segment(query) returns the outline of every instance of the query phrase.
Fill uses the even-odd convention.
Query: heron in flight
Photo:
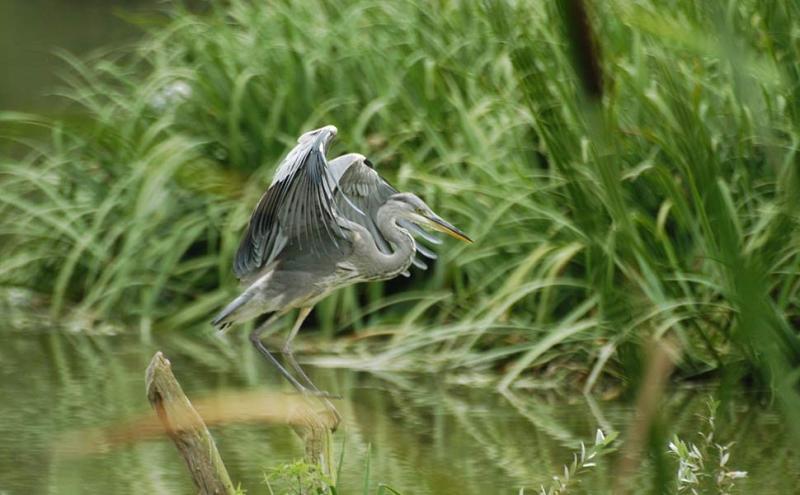
[[[250,334],[251,342],[298,391],[320,393],[293,358],[290,344],[315,304],[336,289],[359,282],[385,280],[407,273],[412,263],[424,268],[425,264],[417,255],[433,259],[436,255],[415,240],[414,235],[436,242],[435,238],[424,232],[419,226],[443,232],[463,241],[472,242],[467,235],[437,215],[417,195],[399,192],[377,174],[372,165],[363,155],[351,153],[328,162],[326,156],[330,142],[337,133],[336,127],[330,125],[301,135],[296,145],[278,167],[271,185],[258,202],[234,259],[233,270],[246,289],[217,315],[212,324],[220,329],[270,313],[268,319]],[[261,334],[292,309],[300,310],[282,351],[299,378],[288,372],[262,342]]]

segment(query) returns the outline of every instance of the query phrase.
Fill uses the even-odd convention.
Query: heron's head
[[[406,219],[424,227],[445,233],[455,238],[469,243],[473,242],[466,234],[434,213],[430,207],[422,200],[417,196],[411,193],[399,193],[391,196],[387,202],[395,206],[400,213],[399,217]]]
[[[319,146],[319,149],[323,155],[327,153],[328,146],[336,135],[338,131],[336,127],[332,125],[328,125],[302,134],[298,139],[298,143],[301,144],[308,142],[313,142],[314,146]]]

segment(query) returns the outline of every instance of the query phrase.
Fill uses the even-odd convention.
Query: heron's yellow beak
[[[444,233],[459,240],[469,243],[474,241],[465,234],[465,233],[440,217],[434,214],[423,216],[426,221],[425,224],[431,228]]]

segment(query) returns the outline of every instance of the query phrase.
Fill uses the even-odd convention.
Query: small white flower
[[[191,87],[187,82],[180,80],[172,82],[159,90],[152,96],[149,102],[152,107],[159,110],[163,110],[170,106],[180,103],[190,98],[193,92]]]
[[[596,433],[595,444],[598,445],[602,444],[605,440],[605,436],[601,429],[598,429]]]

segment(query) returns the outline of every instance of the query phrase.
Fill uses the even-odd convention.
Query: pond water
[[[193,493],[191,482],[174,446],[166,437],[136,438],[114,445],[104,445],[92,431],[125,429],[132,419],[152,416],[144,391],[144,371],[155,350],[163,350],[190,399],[200,401],[217,393],[244,394],[282,387],[276,372],[260,359],[242,334],[225,341],[207,335],[165,334],[148,343],[130,336],[96,336],[30,329],[3,332],[0,356],[0,494],[88,494]],[[624,431],[631,419],[631,406],[623,402],[520,391],[504,397],[491,388],[454,385],[444,376],[381,375],[307,367],[320,387],[342,396],[336,405],[345,419],[335,439],[337,449],[345,447],[339,493],[363,493],[365,462],[369,456],[372,492],[376,494],[377,482],[386,483],[404,494],[472,494],[534,492],[562,469],[582,441],[590,443],[597,428]],[[741,397],[721,411],[716,441],[733,443],[730,465],[751,475],[739,484],[742,493],[796,493],[800,482],[800,460],[779,416]],[[262,479],[271,469],[302,457],[303,447],[288,427],[232,421],[210,427],[233,479],[252,495],[270,493]],[[679,389],[670,392],[668,404],[669,429],[694,442],[702,422],[696,414],[703,412],[707,389]],[[585,475],[579,493],[607,493],[614,460],[613,455]],[[653,470],[646,461],[638,469],[642,488],[647,487]]]

